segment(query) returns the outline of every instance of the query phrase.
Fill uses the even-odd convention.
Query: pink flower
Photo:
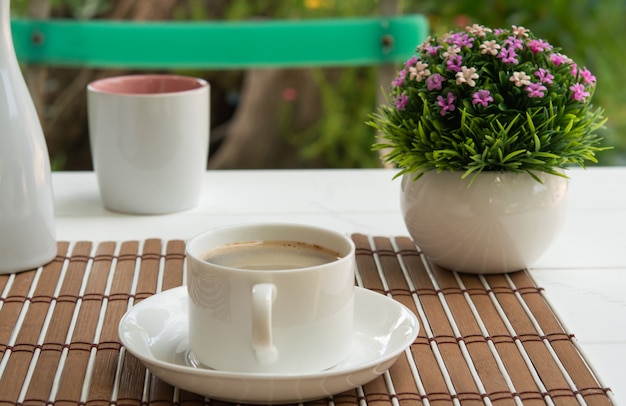
[[[550,72],[543,68],[541,68],[536,71],[535,71],[534,75],[537,76],[541,83],[552,84],[553,84],[553,81],[554,77]]]
[[[456,97],[452,92],[448,92],[445,99],[444,98],[443,96],[439,95],[437,98],[437,103],[441,108],[440,114],[443,116],[449,111],[451,111],[455,110],[454,100],[455,102],[456,98]]]
[[[528,43],[527,44],[531,50],[534,54],[538,54],[538,53],[550,50],[552,47],[549,43],[541,39],[535,39],[528,41]]]
[[[596,81],[596,77],[593,75],[591,73],[587,68],[584,68],[578,72],[581,76],[583,78],[583,82],[586,84],[594,84]]]
[[[570,59],[564,55],[556,53],[554,53],[550,54],[550,56],[551,61],[558,67],[560,65],[564,63],[566,63],[570,61]]]
[[[572,98],[577,101],[581,101],[585,102],[586,98],[590,96],[590,93],[585,91],[584,85],[580,84],[575,84],[569,87],[569,89],[573,92],[572,94]]]
[[[494,101],[493,97],[490,96],[490,92],[487,90],[482,89],[477,91],[472,94],[472,103],[473,105],[480,104],[484,107],[486,107],[489,103]]]
[[[531,83],[526,87],[526,91],[528,92],[528,97],[533,98],[540,98],[544,97],[545,93],[543,93],[547,90],[545,86],[544,86],[540,83]]]
[[[429,91],[436,90],[441,90],[442,86],[442,82],[444,81],[444,77],[442,75],[438,74],[434,74],[434,75],[429,76],[426,81],[427,87]]]

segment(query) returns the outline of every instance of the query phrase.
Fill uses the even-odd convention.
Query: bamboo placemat
[[[357,284],[395,298],[413,310],[420,320],[420,334],[408,351],[383,375],[366,385],[310,404],[359,405],[416,404],[435,405],[522,404],[527,405],[612,404],[611,390],[601,384],[578,349],[574,335],[566,331],[544,297],[543,289],[536,286],[526,270],[505,275],[483,276],[453,273],[431,265],[406,237],[386,238],[354,234],[357,247]],[[143,241],[58,243],[58,256],[53,262],[39,269],[10,275],[0,275],[0,405],[170,405],[223,404],[173,387],[153,376],[121,346],[117,332],[119,320],[129,307],[154,293],[184,284],[184,241],[151,239]]]

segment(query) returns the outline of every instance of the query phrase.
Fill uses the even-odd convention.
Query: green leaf
[[[521,149],[512,152],[506,155],[502,160],[503,163],[505,163],[512,159],[513,158],[525,153],[527,151],[525,150]]]

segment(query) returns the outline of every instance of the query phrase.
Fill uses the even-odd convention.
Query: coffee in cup
[[[187,262],[189,302],[189,340],[191,355],[199,364],[222,371],[285,374],[317,372],[330,368],[347,358],[352,343],[354,308],[354,244],[346,235],[314,226],[289,224],[250,224],[215,229],[195,237],[187,243]]]
[[[323,246],[296,241],[275,240],[265,241],[255,241],[234,243],[215,248],[202,256],[203,260],[217,265],[250,270],[280,270],[304,268],[321,265],[338,260],[341,257],[339,253]]]

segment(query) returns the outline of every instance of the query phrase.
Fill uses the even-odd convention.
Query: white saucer
[[[355,288],[355,323],[354,344],[347,360],[331,369],[314,373],[288,374],[233,373],[194,367],[188,358],[187,319],[187,287],[178,287],[149,297],[130,309],[122,319],[119,326],[119,336],[127,350],[141,360],[152,373],[167,382],[182,389],[215,399],[233,402],[258,403],[291,403],[317,399],[343,392],[368,382],[385,372],[414,341],[419,331],[418,321],[414,314],[400,303],[385,296],[362,288]]]

